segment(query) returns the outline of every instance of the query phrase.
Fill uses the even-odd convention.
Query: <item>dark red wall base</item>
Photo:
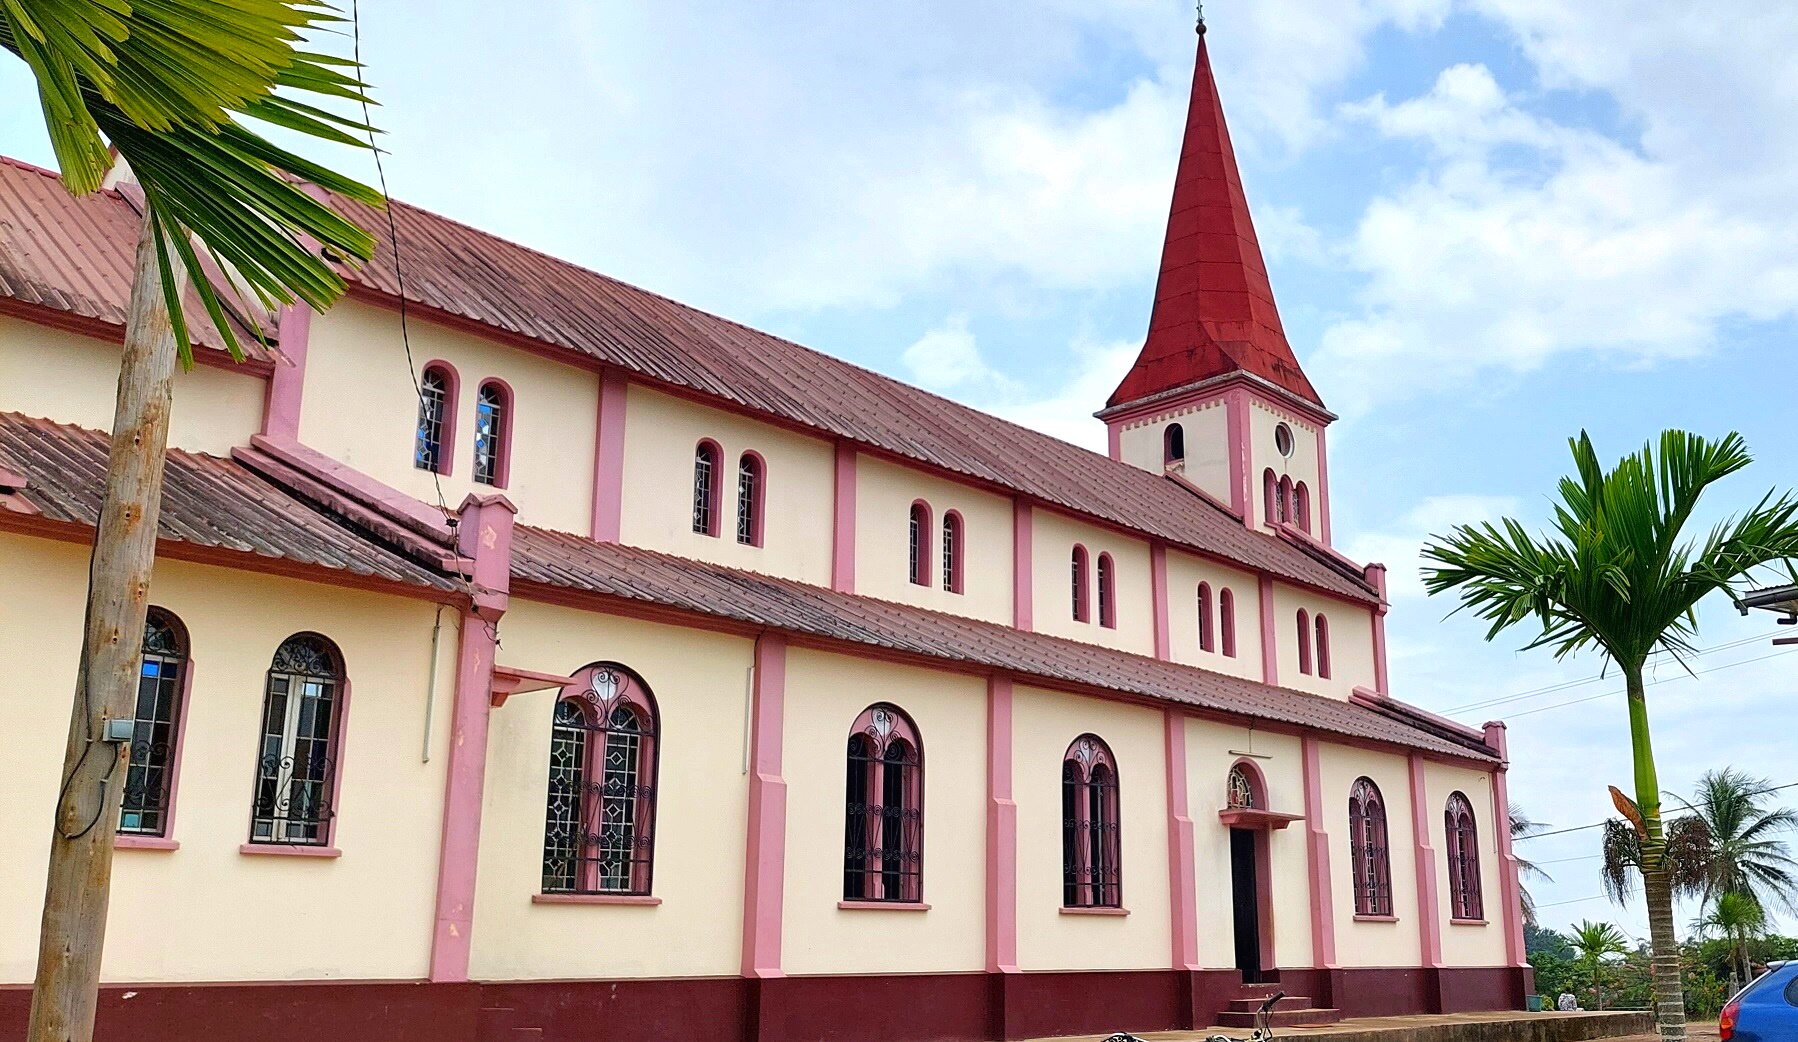
[[[756,980],[717,978],[440,984],[403,982],[236,983],[107,987],[101,995],[97,1042],[263,1042],[284,1038],[319,1038],[334,1042],[645,1042],[662,1039],[701,1038],[718,1042],[959,1042],[1206,1027],[1240,990],[1236,971],[1121,971],[801,977]],[[1520,1008],[1531,983],[1527,968],[1465,969],[1287,969],[1279,972],[1285,989],[1356,1016]],[[29,989],[0,986],[0,1041],[23,1037],[29,1007]]]

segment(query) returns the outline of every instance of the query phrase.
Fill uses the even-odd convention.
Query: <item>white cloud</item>
[[[1422,600],[1426,595],[1420,576],[1422,548],[1430,536],[1445,534],[1456,525],[1480,523],[1516,515],[1519,504],[1514,497],[1463,493],[1437,495],[1423,498],[1388,529],[1357,533],[1343,547],[1343,552],[1353,560],[1384,563],[1388,568],[1388,595],[1393,600]]]

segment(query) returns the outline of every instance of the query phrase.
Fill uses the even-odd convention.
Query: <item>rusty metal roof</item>
[[[577,536],[520,525],[514,535],[514,595],[529,597],[528,583],[735,621],[739,623],[1010,673],[1020,679],[1105,690],[1201,710],[1461,757],[1495,761],[1492,750],[1453,741],[1352,703],[1002,625],[959,617],[617,544],[599,543]]]
[[[168,454],[159,536],[163,540],[444,591],[460,590],[462,585],[389,550],[332,519],[233,461],[171,449]],[[98,431],[0,412],[0,515],[11,514],[16,524],[33,518],[92,527],[98,518],[109,446],[107,437]]]

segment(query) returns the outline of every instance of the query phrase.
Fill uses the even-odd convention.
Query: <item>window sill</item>
[[[257,843],[243,843],[239,849],[240,855],[336,859],[343,853],[338,848],[327,846],[310,846]]]
[[[531,900],[533,904],[652,906],[661,905],[662,898],[649,895],[608,894],[589,894],[540,893],[532,895]]]
[[[1487,920],[1483,919],[1471,919],[1451,918],[1450,923],[1454,926],[1481,927],[1489,925]]]
[[[1371,915],[1357,914],[1353,917],[1355,922],[1388,923],[1396,923],[1400,921],[1396,915]]]
[[[928,911],[931,907],[928,903],[914,902],[843,900],[838,902],[837,907],[841,910],[920,912]]]
[[[173,851],[180,849],[180,842],[164,837],[129,834],[117,834],[114,839],[114,848],[159,851]]]
[[[1104,907],[1064,906],[1059,909],[1061,915],[1118,917],[1126,917],[1131,914],[1128,909],[1120,907]]]

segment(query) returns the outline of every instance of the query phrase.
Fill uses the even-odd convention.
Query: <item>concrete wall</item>
[[[1324,813],[1330,839],[1338,962],[1344,966],[1417,966],[1421,958],[1417,912],[1417,881],[1414,865],[1414,836],[1409,791],[1408,759],[1405,755],[1327,744],[1320,749],[1320,779]],[[1394,919],[1376,922],[1356,915],[1353,895],[1348,806],[1350,792],[1358,777],[1370,777],[1379,788],[1386,809]]]
[[[1274,631],[1278,653],[1278,684],[1286,687],[1346,699],[1356,687],[1375,688],[1376,679],[1373,652],[1373,615],[1369,608],[1325,597],[1279,583],[1274,584]],[[1315,649],[1316,616],[1321,612],[1328,620],[1331,677],[1320,677]],[[1311,672],[1300,672],[1300,639],[1297,627],[1297,613],[1301,608],[1307,613],[1311,652]]]
[[[1167,554],[1170,649],[1173,661],[1256,680],[1262,680],[1261,627],[1258,579],[1254,574],[1172,549]],[[1210,584],[1214,608],[1213,633],[1218,635],[1213,651],[1202,651],[1199,637],[1197,589],[1201,582]],[[1221,638],[1222,614],[1215,608],[1224,589],[1231,590],[1235,604],[1235,656],[1225,655]]]
[[[1187,479],[1226,503],[1231,501],[1227,407],[1220,398],[1131,422],[1119,431],[1119,448],[1122,461],[1154,473],[1164,471],[1166,427],[1178,422],[1183,428],[1186,456],[1182,472]]]
[[[1271,469],[1276,478],[1289,477],[1295,485],[1302,481],[1308,490],[1311,507],[1311,533],[1319,534],[1318,520],[1322,498],[1320,491],[1320,462],[1317,450],[1317,427],[1286,410],[1274,406],[1256,397],[1251,397],[1249,409],[1249,434],[1251,513],[1257,525],[1267,523],[1263,485],[1265,471]],[[1276,443],[1276,430],[1283,423],[1290,427],[1293,435],[1293,451],[1289,457],[1280,455]]]
[[[1005,624],[1012,623],[1013,585],[1013,508],[1011,500],[906,467],[862,455],[857,462],[856,549],[856,593]],[[963,518],[965,547],[963,593],[945,591],[942,572],[943,518],[953,509]],[[911,505],[921,499],[930,507],[931,529],[926,548],[930,583],[920,586],[909,581],[909,529]]]
[[[1148,655],[1155,653],[1150,551],[1148,542],[1047,510],[1035,510],[1033,525],[1034,608],[1033,617],[1035,631]],[[1097,566],[1101,552],[1111,554],[1116,566],[1117,628],[1101,626],[1098,599]],[[1073,618],[1071,554],[1077,542],[1088,550],[1090,621],[1080,623]]]
[[[1439,921],[1442,925],[1444,963],[1453,966],[1501,966],[1506,958],[1505,937],[1505,907],[1500,886],[1502,865],[1496,848],[1496,828],[1491,791],[1492,775],[1488,772],[1431,762],[1425,762],[1426,810],[1438,874]],[[1473,811],[1477,827],[1481,890],[1485,922],[1478,924],[1453,922],[1449,886],[1445,810],[1449,796],[1457,790],[1466,797]]]

